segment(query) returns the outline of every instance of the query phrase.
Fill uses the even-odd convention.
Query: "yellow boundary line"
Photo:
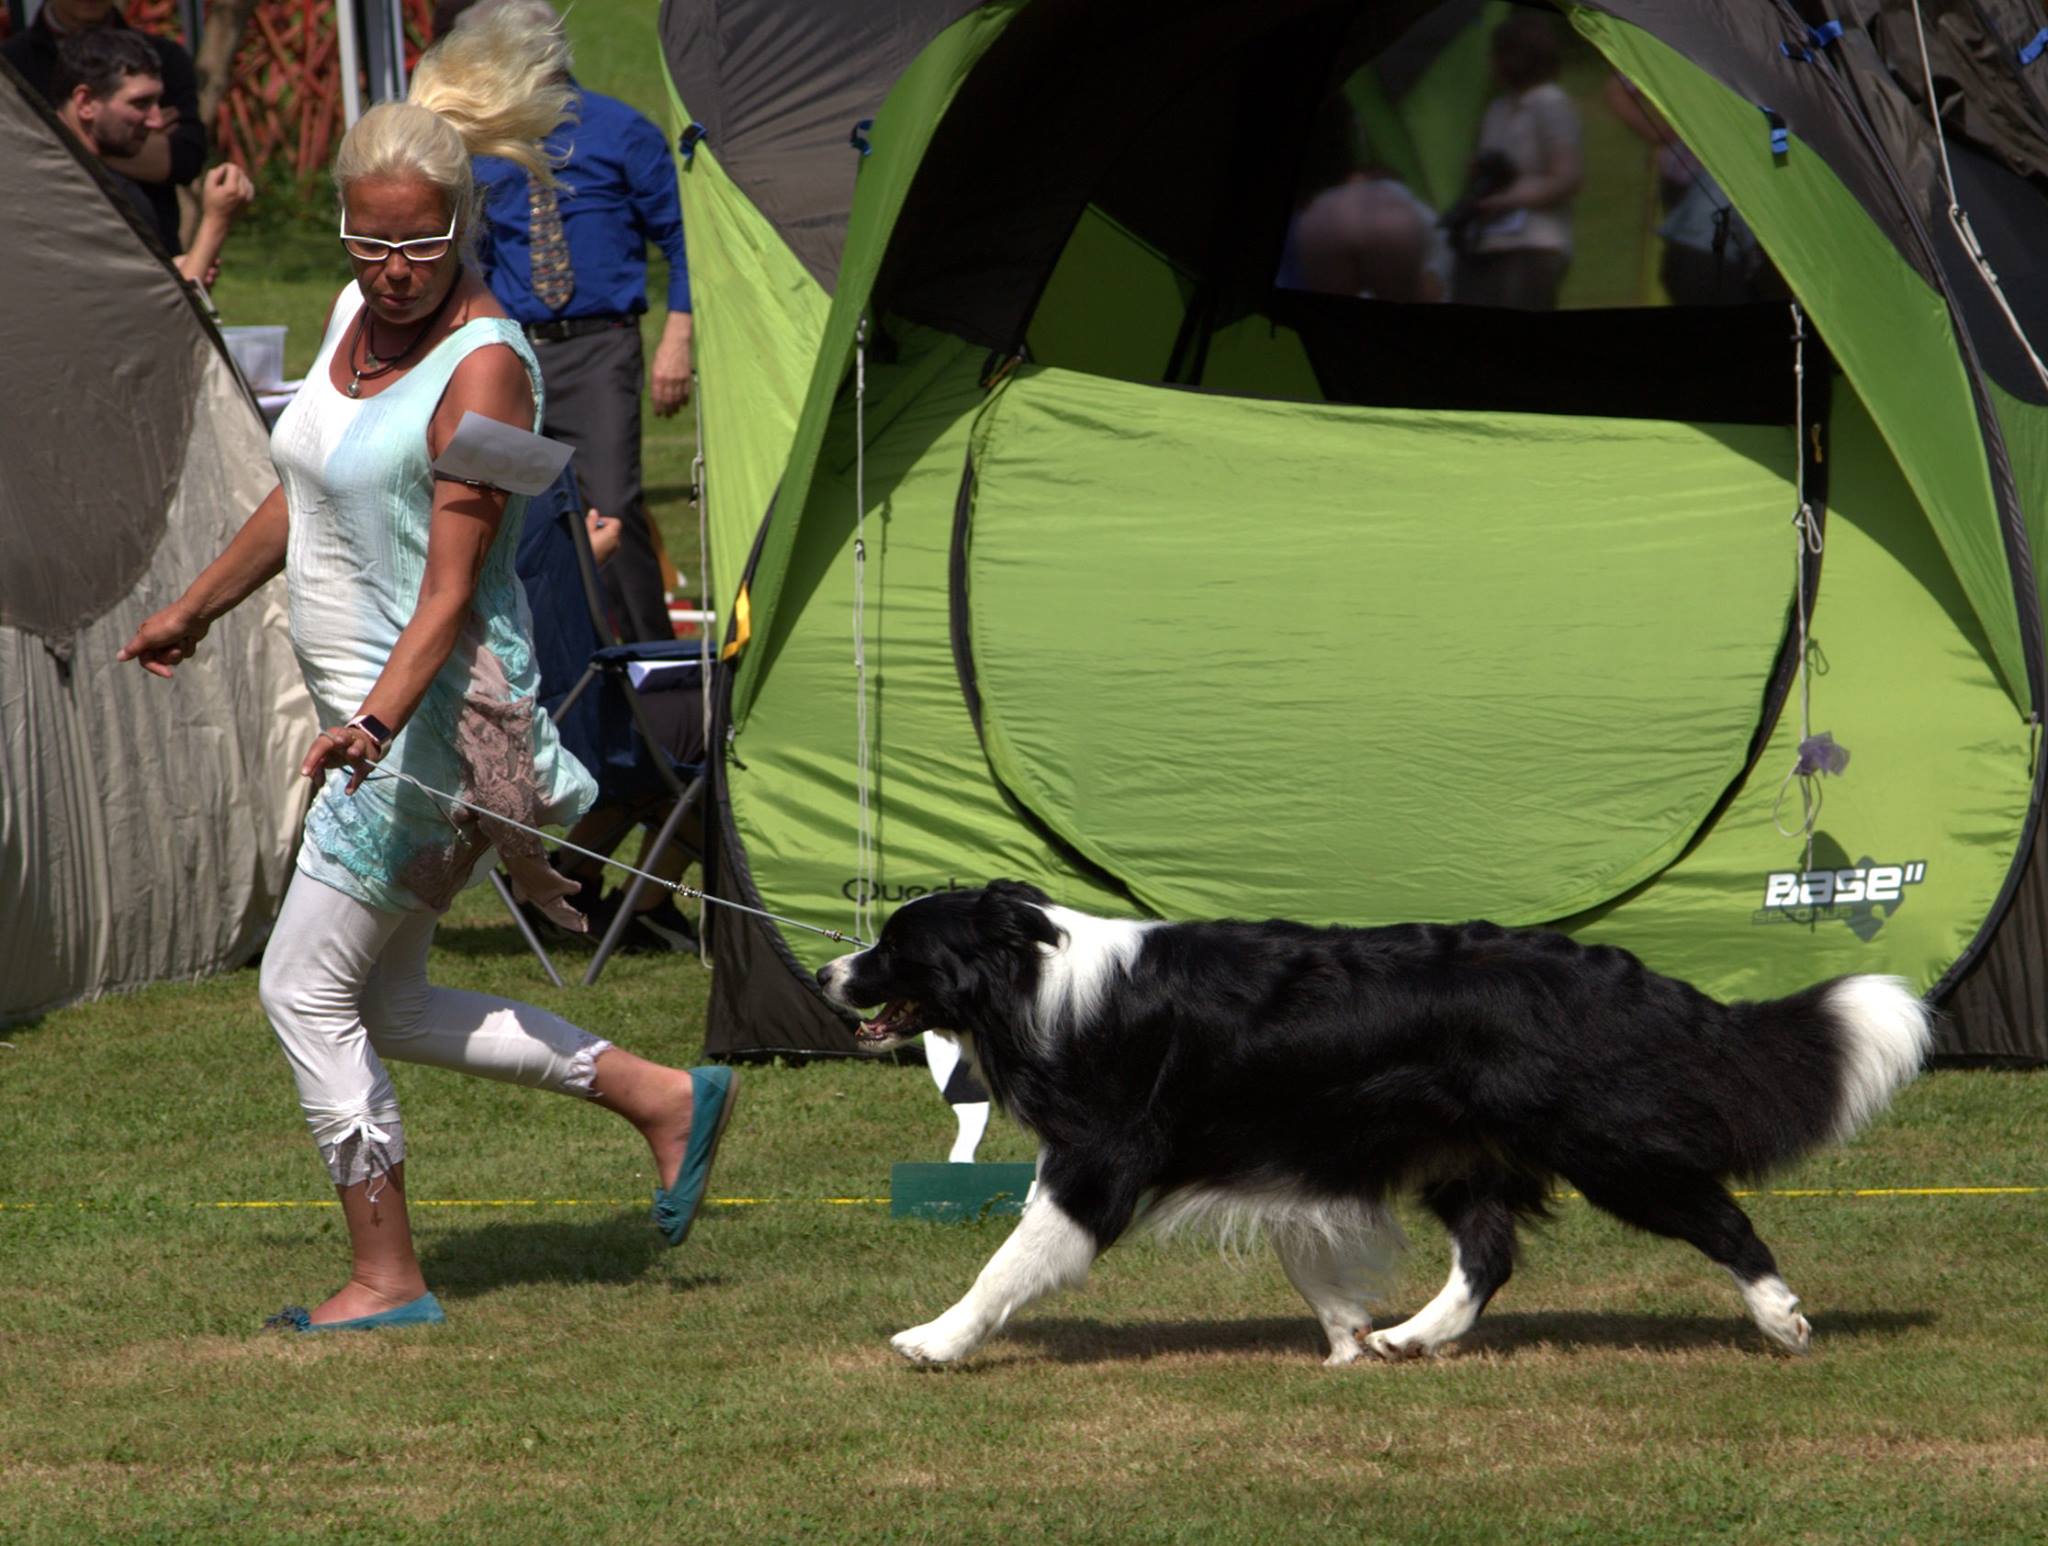
[[[1737,1191],[1731,1194],[1738,1197],[1766,1196],[1786,1198],[1826,1197],[1891,1197],[2006,1196],[2039,1195],[2048,1191],[2048,1187],[2035,1186],[1945,1187],[1777,1189],[1765,1191]]]
[[[1737,1198],[1846,1199],[1925,1197],[2007,1197],[2048,1195],[2048,1185],[2020,1185],[2012,1186],[1958,1186],[1770,1189],[1732,1192]],[[593,1198],[412,1199],[408,1201],[411,1208],[464,1208],[497,1209],[597,1207],[628,1208],[644,1206],[644,1198]],[[886,1197],[733,1197],[706,1199],[706,1206],[732,1208],[802,1205],[838,1207],[886,1206],[891,1200]],[[337,1209],[339,1202],[330,1198],[305,1200],[232,1200],[189,1203],[186,1207],[221,1210]],[[88,1200],[70,1202],[0,1202],[0,1212],[53,1211],[67,1207],[85,1210],[114,1206]],[[1565,1191],[1559,1197],[1577,1199],[1580,1194]]]
[[[645,1206],[645,1198],[589,1198],[409,1199],[408,1208],[466,1208],[495,1209],[573,1207],[635,1208]],[[888,1197],[833,1197],[824,1198],[706,1198],[704,1206],[736,1208],[796,1204],[843,1207],[888,1205]],[[196,1209],[251,1210],[338,1209],[336,1199],[310,1199],[306,1200],[247,1200],[203,1201],[182,1205]],[[86,1211],[115,1205],[88,1200],[69,1202],[0,1202],[0,1211],[52,1211],[68,1207]]]

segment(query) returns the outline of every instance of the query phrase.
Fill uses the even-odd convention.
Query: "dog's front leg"
[[[969,1293],[935,1320],[892,1337],[894,1350],[916,1363],[949,1363],[970,1355],[1018,1310],[1047,1293],[1082,1282],[1098,1250],[1094,1236],[1059,1206],[1041,1182],[1016,1228],[982,1270]]]

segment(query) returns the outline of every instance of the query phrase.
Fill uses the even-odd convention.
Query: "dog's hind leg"
[[[1048,1189],[1042,1172],[1040,1182],[1018,1225],[990,1259],[965,1297],[933,1321],[904,1331],[891,1339],[893,1349],[915,1363],[949,1363],[971,1355],[1020,1308],[1049,1292],[1081,1283],[1099,1250],[1096,1234],[1069,1215]]]
[[[1287,1231],[1274,1236],[1275,1251],[1288,1278],[1315,1314],[1331,1346],[1326,1365],[1337,1368],[1358,1359],[1362,1351],[1360,1339],[1371,1330],[1370,1303],[1390,1268],[1392,1252],[1388,1235],[1370,1230],[1333,1239],[1311,1231]]]
[[[1701,1173],[1650,1172],[1618,1166],[1610,1175],[1571,1177],[1589,1201],[1637,1228],[1688,1242],[1732,1274],[1753,1320],[1773,1344],[1787,1353],[1802,1354],[1810,1350],[1811,1326],[1798,1311],[1799,1301],[1779,1275],[1773,1254],[1757,1235],[1749,1218],[1717,1179]]]
[[[1428,1356],[1468,1333],[1493,1295],[1512,1275],[1516,1249],[1516,1205],[1535,1206],[1535,1193],[1525,1197],[1506,1180],[1470,1178],[1430,1187],[1422,1199],[1450,1231],[1453,1263],[1445,1286],[1429,1303],[1404,1323],[1366,1336],[1365,1349],[1388,1360]]]

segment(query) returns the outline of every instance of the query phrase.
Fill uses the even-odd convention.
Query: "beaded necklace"
[[[419,325],[410,342],[397,354],[388,358],[376,356],[370,346],[372,316],[367,301],[358,314],[357,326],[351,338],[346,361],[353,377],[345,390],[350,399],[360,399],[362,382],[375,380],[396,370],[431,331],[449,307],[460,285],[461,271],[459,265],[454,279],[440,303]],[[358,343],[364,358],[364,364],[358,368],[354,363]]]

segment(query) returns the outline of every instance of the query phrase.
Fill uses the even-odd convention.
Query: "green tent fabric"
[[[716,578],[733,620],[720,677],[714,889],[747,905],[844,930],[923,893],[1015,875],[1078,907],[1133,916],[1272,915],[1352,923],[1487,916],[1620,944],[1722,996],[1774,994],[1841,971],[1893,971],[1950,1002],[1949,1055],[2048,1058],[2048,973],[2035,970],[2048,887],[2035,853],[2043,605],[2034,553],[2048,515],[2048,394],[2023,345],[2038,302],[2015,292],[2016,332],[1946,219],[1945,148],[1993,263],[2025,276],[2048,205],[2010,143],[2030,99],[2015,85],[1981,145],[1956,115],[1936,148],[1891,0],[1829,37],[1760,0],[1561,4],[1558,18],[1668,117],[1757,236],[1791,293],[1784,305],[1537,316],[1276,291],[1293,194],[1283,169],[1331,92],[1414,128],[1472,120],[1473,5],[926,0],[879,28],[816,0],[665,0],[662,29],[691,154],[681,170],[697,280]],[[832,1054],[852,1044],[809,980],[836,944],[713,909],[713,1054]],[[1826,732],[1853,756],[1839,775],[1797,779],[1802,740]],[[1466,59],[1439,47],[1434,98],[1395,50],[1426,37],[1462,39]],[[810,35],[804,78],[781,83],[762,61]]]
[[[1997,522],[1969,518],[1995,508],[1976,404],[1944,298],[1899,261],[1885,233],[1865,216],[1827,165],[1812,155],[1773,157],[1767,137],[1757,132],[1757,110],[1642,31],[1582,9],[1572,19],[1688,135],[1688,141],[1762,240],[1824,335],[1851,382],[1873,413],[1936,527],[2016,694],[2025,693],[2025,670],[2007,557]]]
[[[713,357],[750,361],[749,369],[714,372],[704,377],[696,405],[702,443],[722,446],[717,479],[704,478],[701,493],[713,553],[744,556],[774,490],[777,474],[791,443],[828,303],[825,293],[745,198],[739,194],[709,149],[693,149],[687,175],[681,181],[694,285],[705,293],[694,314],[696,349]],[[713,569],[714,582],[730,571],[733,579],[713,592],[712,602],[719,615],[731,616],[741,563],[729,561]],[[728,298],[744,295],[744,304],[728,304]]]
[[[1793,587],[1785,540],[1784,475],[1797,458],[1786,429],[1555,416],[1418,413],[1174,394],[1062,371],[1032,370],[1013,379],[979,416],[964,599],[985,745],[995,776],[1041,821],[1162,915],[1284,914],[1313,897],[1311,920],[1485,914],[1507,923],[1543,923],[1601,902],[1665,867],[1743,771],[1760,682],[1770,677]],[[1256,540],[1230,471],[1256,456],[1273,468],[1259,492]],[[1228,797],[1257,789],[1256,819],[1227,820]],[[1544,865],[1503,873],[1501,851],[1544,851]],[[1500,489],[1511,483],[1521,509],[1502,520]],[[1282,834],[1323,832],[1313,851]]]

